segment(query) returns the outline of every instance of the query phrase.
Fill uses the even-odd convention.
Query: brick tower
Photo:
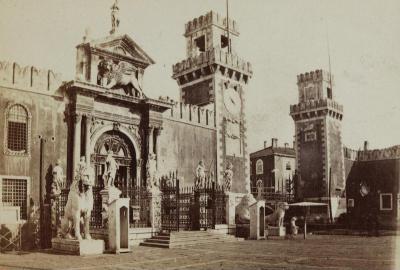
[[[328,207],[324,217],[329,219],[339,215],[345,201],[339,199],[343,197],[345,188],[344,165],[344,161],[341,128],[341,123],[343,116],[343,106],[338,104],[334,99],[332,85],[332,77],[330,73],[322,70],[317,70],[307,73],[298,75],[297,79],[299,103],[290,107],[290,114],[295,122],[295,131],[297,170],[299,177],[297,196],[301,199],[307,201],[318,201],[327,203]]]
[[[221,182],[225,168],[230,161],[233,165],[234,176],[232,186],[232,191],[244,193],[249,182],[249,160],[246,148],[246,124],[244,111],[245,97],[245,88],[252,74],[251,64],[239,58],[235,52],[235,44],[239,34],[236,22],[230,19],[228,24],[226,19],[214,12],[210,12],[205,15],[194,19],[185,24],[186,52],[186,59],[173,66],[173,77],[177,82],[180,88],[180,97],[182,103],[195,105],[215,111],[216,135],[217,152],[214,161],[216,174]]]

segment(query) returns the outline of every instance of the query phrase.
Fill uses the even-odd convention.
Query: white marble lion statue
[[[285,202],[280,202],[279,204],[278,202],[277,209],[271,214],[266,216],[265,219],[265,223],[270,225],[274,225],[280,227],[284,226],[283,225],[284,218],[285,214],[285,209],[286,211],[289,207],[289,205]]]
[[[99,68],[98,80],[105,87],[110,89],[114,87],[119,86],[123,88],[128,95],[135,96],[140,98],[144,97],[142,88],[138,78],[137,70],[134,66],[129,63],[122,61],[116,64],[111,61],[107,60],[100,61]],[[136,92],[131,89],[128,85],[132,86]]]
[[[69,191],[67,203],[64,210],[65,214],[61,223],[60,237],[73,239],[71,232],[74,228],[74,237],[78,240],[82,240],[81,229],[81,221],[83,224],[83,233],[84,239],[91,239],[89,228],[89,224],[94,201],[93,196],[92,187],[94,183],[92,168],[88,166],[84,167],[80,166],[78,174],[72,183]]]

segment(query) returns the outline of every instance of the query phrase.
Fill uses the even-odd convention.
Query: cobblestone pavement
[[[68,269],[72,270],[85,269],[302,269],[306,270],[311,269],[400,269],[400,236],[368,237],[344,236],[320,236],[314,235],[305,240],[299,238],[291,240],[278,239],[255,241],[244,241],[229,243],[203,245],[183,248],[165,249],[142,247],[136,247],[132,253],[117,255],[108,254],[84,257],[53,254],[45,251],[20,254],[11,253],[5,254],[0,254],[0,270],[7,269]],[[394,260],[397,253],[398,261]]]

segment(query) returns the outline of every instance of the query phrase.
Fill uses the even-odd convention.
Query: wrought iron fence
[[[161,179],[161,188],[162,194],[161,213],[162,229],[166,231],[193,230],[197,230],[211,228],[215,228],[215,224],[226,224],[226,198],[224,190],[222,186],[217,185],[209,179],[201,186],[192,186],[180,188],[177,174],[170,174],[169,177],[165,177]]]
[[[149,227],[151,226],[150,213],[150,207],[151,193],[147,191],[146,187],[138,186],[122,186],[118,188],[122,191],[121,197],[126,198],[130,198],[129,205],[130,203],[130,220],[129,220],[131,228],[136,228]]]

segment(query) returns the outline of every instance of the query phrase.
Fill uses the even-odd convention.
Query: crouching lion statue
[[[92,170],[90,167],[84,164],[80,163],[76,177],[71,185],[66,206],[64,211],[65,213],[61,225],[60,236],[64,238],[73,238],[71,235],[72,228],[74,231],[74,235],[77,240],[82,240],[81,229],[81,217],[83,220],[83,229],[84,239],[91,239],[89,228],[89,224],[94,201],[93,198],[92,187],[94,184],[94,180]]]
[[[283,224],[285,213],[285,209],[286,211],[289,207],[288,203],[284,202],[279,202],[277,208],[272,214],[266,216],[265,219],[265,223],[270,225],[274,225],[279,227],[283,226]]]

